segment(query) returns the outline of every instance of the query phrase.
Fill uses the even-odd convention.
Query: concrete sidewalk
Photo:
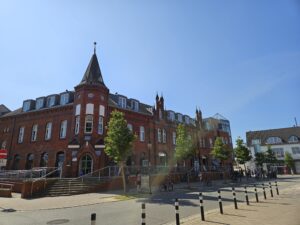
[[[217,224],[230,225],[252,225],[256,224],[271,225],[300,225],[300,215],[299,211],[300,207],[300,185],[296,184],[280,191],[280,196],[276,195],[276,191],[274,189],[274,198],[267,197],[269,198],[264,201],[261,197],[259,203],[255,203],[255,199],[251,199],[249,207],[245,204],[239,204],[239,209],[235,211],[233,204],[223,207],[224,213],[223,215],[220,214],[219,209],[215,209],[207,212],[205,212],[205,221],[201,221],[200,210],[198,215],[196,215],[182,219],[180,224],[189,225],[196,225],[200,224],[207,225]],[[177,223],[173,222],[165,225],[173,225]],[[204,208],[205,206],[205,199],[204,201]]]

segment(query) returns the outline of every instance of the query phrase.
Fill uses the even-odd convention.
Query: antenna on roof
[[[295,123],[296,128],[298,126],[296,117],[294,117]]]
[[[97,42],[94,42],[94,54],[96,54],[96,48]]]

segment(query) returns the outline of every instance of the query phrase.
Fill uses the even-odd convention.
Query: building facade
[[[247,145],[250,150],[253,158],[257,152],[266,152],[269,145],[275,154],[281,165],[283,165],[284,157],[286,152],[289,152],[292,156],[294,160],[295,164],[295,169],[296,173],[300,173],[300,127],[291,127],[287,128],[283,128],[257,131],[252,131],[246,132]],[[253,161],[249,166],[254,168],[254,158]]]
[[[17,170],[22,169],[30,169],[34,167],[62,167],[64,176],[72,177],[88,173],[113,164],[113,163],[104,152],[104,139],[110,114],[114,110],[118,110],[124,113],[129,129],[138,136],[133,145],[133,154],[127,159],[127,165],[138,166],[158,165],[165,166],[175,164],[173,159],[176,143],[176,130],[178,123],[184,123],[189,133],[197,143],[197,154],[191,165],[196,162],[200,165],[210,166],[211,160],[210,151],[217,136],[224,137],[224,140],[229,140],[229,133],[218,129],[205,130],[201,111],[197,109],[195,118],[170,110],[166,110],[163,96],[156,95],[155,106],[145,104],[136,99],[130,98],[123,95],[110,93],[109,88],[105,85],[97,57],[94,51],[81,82],[71,91],[25,100],[21,108],[6,114],[0,117],[0,143],[3,149],[8,149],[7,169]]]

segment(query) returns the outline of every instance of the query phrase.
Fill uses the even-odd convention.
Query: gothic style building
[[[118,94],[112,94],[104,82],[95,51],[81,81],[73,90],[33,99],[23,101],[23,107],[0,116],[0,139],[1,149],[6,149],[8,153],[6,170],[30,169],[36,167],[63,167],[64,176],[76,176],[87,173],[112,164],[104,151],[104,139],[110,114],[115,109],[123,112],[128,123],[128,128],[137,135],[138,139],[134,143],[132,156],[128,159],[127,164],[136,166],[161,165],[168,165],[173,158],[176,142],[176,128],[179,123],[184,123],[190,133],[197,141],[197,155],[191,164],[211,166],[211,158],[210,153],[214,140],[218,136],[222,137],[225,143],[231,145],[230,127],[228,132],[218,128],[210,129],[206,128],[208,121],[204,124],[201,111],[197,109],[195,118],[165,109],[163,97],[156,95],[156,105],[152,106],[142,103],[137,100]]]

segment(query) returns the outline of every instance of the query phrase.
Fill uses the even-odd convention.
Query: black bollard
[[[263,193],[265,201],[267,199],[265,189],[264,183],[262,183]]]
[[[238,209],[236,197],[235,189],[233,186],[232,189],[233,197],[235,209]]]
[[[92,213],[91,216],[91,225],[96,225],[96,213]]]
[[[176,225],[180,225],[179,212],[179,203],[177,197],[175,200],[175,207],[176,221]]]
[[[221,214],[223,214],[223,211],[222,202],[220,190],[218,190],[218,199],[220,211]]]
[[[245,197],[247,205],[249,205],[249,200],[247,191],[247,187],[246,186],[244,187],[245,191]]]
[[[256,202],[259,202],[257,190],[256,185],[254,185],[255,194],[256,200]]]
[[[271,197],[273,197],[273,194],[271,182],[269,182],[269,185]]]
[[[204,213],[203,200],[202,192],[200,192],[199,195],[200,206],[201,218],[202,221],[205,221]]]
[[[142,203],[141,208],[141,225],[146,225],[146,216],[145,207],[145,203]]]
[[[277,195],[279,195],[279,191],[277,183],[277,181],[275,181],[276,189]]]

